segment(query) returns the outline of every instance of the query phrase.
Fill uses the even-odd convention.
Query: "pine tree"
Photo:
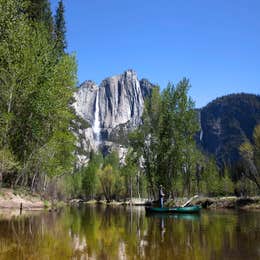
[[[65,53],[65,50],[67,46],[66,37],[66,27],[64,15],[64,5],[62,0],[60,0],[56,11],[55,20],[55,29],[56,43],[56,47],[59,56]]]

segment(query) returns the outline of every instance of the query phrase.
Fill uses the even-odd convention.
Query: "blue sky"
[[[217,97],[231,93],[243,92],[260,94],[260,0],[254,0],[159,0],[64,0],[66,12],[68,51],[76,53],[78,64],[78,79],[80,83],[89,78],[97,83],[109,76],[120,74],[127,69],[134,69],[138,74],[138,78],[147,78],[152,82],[158,84],[163,88],[170,81],[175,83],[184,77],[189,78],[192,86],[190,94],[196,103],[196,107],[201,107]],[[51,0],[53,11],[57,6],[58,0]]]

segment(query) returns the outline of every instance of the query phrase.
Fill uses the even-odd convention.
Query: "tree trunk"
[[[132,202],[132,176],[130,176],[130,196]]]
[[[37,172],[35,172],[35,173],[32,180],[31,186],[32,187],[30,188],[32,193],[34,191],[34,187],[35,179],[37,175]]]
[[[141,197],[140,194],[140,176],[138,171],[137,178],[137,192],[139,199]]]

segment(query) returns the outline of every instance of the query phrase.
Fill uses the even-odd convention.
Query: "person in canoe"
[[[160,207],[163,208],[163,199],[165,195],[163,191],[163,187],[161,184],[159,187],[159,199]]]

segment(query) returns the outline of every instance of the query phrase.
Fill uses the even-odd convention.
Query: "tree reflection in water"
[[[259,230],[260,226],[259,220],[260,212],[203,211],[201,215],[154,215],[147,218],[142,207],[136,208],[89,206],[79,208],[66,208],[58,212],[44,212],[34,216],[18,216],[7,219],[3,217],[0,221],[0,259],[86,259],[91,257],[95,259],[222,259],[226,258],[241,259],[259,259],[258,246],[260,242]]]

